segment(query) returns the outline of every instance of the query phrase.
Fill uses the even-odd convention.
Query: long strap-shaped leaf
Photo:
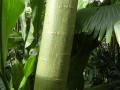
[[[1,56],[0,61],[0,67],[2,75],[4,78],[5,79],[5,74],[4,67],[7,56],[7,48],[8,36],[11,31],[15,25],[18,18],[21,12],[23,11],[24,7],[24,0],[0,0],[1,1],[0,4],[0,58]],[[7,80],[3,80],[5,81]],[[8,88],[6,89],[8,90]]]
[[[2,23],[2,0],[0,0],[0,33],[1,35]],[[1,63],[1,43],[0,45],[0,63]],[[1,71],[1,66],[2,68],[1,64],[0,65],[0,73]],[[0,36],[0,40],[1,42],[1,38]]]
[[[5,63],[6,58],[7,54],[7,46],[8,36],[12,29],[14,27],[17,20],[20,14],[24,8],[24,5],[23,0],[3,0],[2,7],[3,5],[2,10],[3,8],[2,12],[3,10],[2,15],[2,28],[0,32],[1,32],[0,35],[1,33],[0,38],[1,36],[1,42],[0,40],[1,44],[1,52],[2,56],[0,57],[2,57],[1,62],[3,63],[0,63],[0,64],[4,65]]]
[[[41,33],[42,31],[43,23],[45,8],[45,4],[46,0],[29,0],[31,1],[31,5],[33,10],[33,18],[34,32],[34,38],[35,38],[34,42],[37,43]]]

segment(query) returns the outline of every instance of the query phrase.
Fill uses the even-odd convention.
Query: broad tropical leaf
[[[115,4],[113,5],[105,6],[90,8],[88,8],[78,11],[77,27],[78,32],[86,32],[90,34],[93,34],[93,37],[96,38],[98,37],[98,41],[99,40],[101,41],[105,35],[106,33],[107,42],[111,42],[110,41],[112,34],[112,32],[115,30],[113,29],[115,24],[119,19],[120,21],[120,5]]]
[[[86,8],[84,9],[78,10],[77,14],[76,27],[76,33],[80,33],[84,31],[83,30],[85,27],[89,22],[88,22],[92,16],[93,17],[96,13],[98,8]]]
[[[3,67],[1,68],[4,68],[5,61],[7,56],[7,48],[8,36],[11,31],[15,25],[18,18],[21,12],[23,11],[24,7],[24,0],[1,0],[3,1],[2,4],[2,14],[1,12],[2,16],[2,22],[1,20],[2,27],[0,31],[0,40],[1,38],[0,42],[1,46],[0,44],[1,52],[0,50],[1,54],[1,58],[2,58],[0,61],[0,65],[1,67],[1,63]],[[1,69],[3,70],[5,69]]]

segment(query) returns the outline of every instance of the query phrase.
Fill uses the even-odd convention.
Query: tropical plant
[[[35,46],[34,43],[35,40],[33,34],[35,31],[33,27],[32,20],[33,22],[32,14],[31,3],[27,0],[26,1],[22,0],[1,0],[0,4],[1,8],[0,13],[1,17],[0,22],[0,35],[1,42],[0,47],[0,76],[3,82],[6,89],[9,90],[13,89],[18,90],[29,90],[33,88],[34,87],[28,84],[33,84],[34,80],[34,76],[33,72],[35,72],[35,66],[37,61],[36,59],[38,51],[37,49],[38,47],[38,42]],[[44,6],[41,11],[38,12],[43,13],[38,16],[41,18],[40,25],[42,26],[42,20],[44,8]],[[32,5],[37,4],[39,3],[34,3],[35,1],[36,0],[32,1]],[[45,3],[41,3],[41,5],[45,6]],[[36,12],[34,12],[34,17],[36,17]],[[14,17],[13,19],[10,17]],[[8,50],[8,55],[7,53]],[[36,7],[35,5],[34,7]],[[22,16],[21,14],[22,12]]]
[[[1,76],[5,86],[7,90],[11,89],[9,87],[9,86],[6,76],[5,69],[5,65],[7,57],[7,46],[8,38],[9,34],[15,25],[16,22],[18,17],[24,8],[24,1],[20,0],[19,1],[15,0],[1,0],[0,3],[1,1],[0,12],[1,17],[0,21],[1,19],[0,23],[1,22],[0,26],[1,24],[0,31],[0,76]],[[16,7],[17,4],[17,9]],[[13,17],[15,18],[10,18]]]
[[[58,2],[53,3],[54,0],[48,0],[46,4],[52,7],[48,9],[48,6],[47,7],[44,26],[42,38],[41,39],[41,35],[43,24],[45,9],[46,0],[0,0],[0,77],[1,77],[5,87],[8,90],[12,89],[19,90],[33,90],[33,87],[35,75],[37,59],[38,58],[38,62],[36,75],[35,86],[34,90],[41,89],[49,89],[53,88],[59,90],[58,88],[60,85],[62,89],[66,89],[66,83],[68,90],[83,90],[84,86],[84,82],[83,73],[88,61],[91,51],[98,46],[105,36],[105,38],[107,43],[111,43],[110,42],[114,36],[120,46],[120,37],[119,33],[120,21],[120,9],[119,0],[105,0],[102,2],[96,1],[96,0],[89,4],[89,0],[83,1],[85,0],[79,0],[78,7],[77,16],[76,20],[75,33],[72,26],[74,26],[76,9],[77,5],[76,4],[77,0],[76,1],[70,0],[58,0],[61,6],[57,7],[56,5],[51,5]],[[103,89],[105,85],[97,86],[93,90],[102,88]],[[44,57],[51,61],[44,63]],[[40,50],[39,59],[38,57],[39,47],[40,45]],[[45,81],[46,77],[49,77],[50,80]],[[71,6],[67,5],[69,1]],[[58,20],[53,16],[57,16]],[[63,24],[61,22],[63,18]],[[53,49],[53,52],[49,51]],[[57,54],[59,56],[53,56]],[[56,59],[60,57],[60,60]],[[87,88],[90,90],[93,88]],[[64,3],[66,5],[61,5]],[[48,11],[51,12],[52,13],[48,13]],[[73,41],[73,46],[71,45]],[[55,46],[57,48],[52,48]],[[72,47],[72,52],[70,51]],[[68,75],[68,80],[66,81]],[[71,54],[71,57],[68,56]],[[70,61],[67,59],[70,58]],[[64,8],[61,10],[60,8]],[[69,65],[70,67],[68,71]],[[40,70],[38,69],[40,66]],[[70,66],[69,63],[67,63],[70,62]],[[41,40],[42,39],[42,43]]]
[[[101,42],[104,37],[106,38],[106,42],[109,43],[110,43],[112,35],[114,35],[111,33],[115,33],[118,43],[119,43],[119,28],[120,13],[119,9],[120,7],[117,1],[113,3],[110,1],[109,3],[105,1],[104,2],[100,4],[96,4],[93,2],[94,5],[89,5],[84,9],[82,9],[78,10],[76,24],[76,31],[75,36],[76,34],[74,41],[76,41],[72,44],[77,45],[74,47],[77,47],[76,50],[74,50],[76,48],[73,47],[73,51],[74,55],[76,53],[74,51],[78,52],[76,54],[76,55],[73,60],[71,60],[70,75],[68,80],[69,84],[71,90],[77,90],[75,89],[82,90],[83,90],[84,83],[83,76],[83,72],[88,59],[87,56],[89,57],[90,52],[96,47],[99,45],[97,42]],[[90,36],[92,37],[90,40]],[[80,56],[82,55],[83,57]],[[97,37],[97,41],[96,39]]]

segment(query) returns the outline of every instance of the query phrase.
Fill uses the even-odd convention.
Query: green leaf
[[[20,42],[21,41],[23,41],[21,33],[13,31],[13,33],[12,31],[8,37],[8,48],[13,48],[17,46]]]
[[[114,29],[117,41],[120,47],[120,21],[119,21],[114,25]]]
[[[22,80],[18,89],[19,90],[25,90],[25,87],[27,80],[28,79],[24,76]]]
[[[21,22],[22,26],[21,29],[22,31],[21,32],[23,40],[25,41],[26,35],[26,21],[25,14],[25,10],[24,10],[20,17],[21,18]]]
[[[110,33],[112,33],[114,29],[111,28],[114,28],[114,24],[119,20],[120,20],[120,5],[114,4],[115,5],[104,6],[91,8],[88,8],[80,10],[77,12],[79,13],[77,17],[80,17],[77,20],[77,26],[76,26],[79,32],[87,32],[89,34],[93,34],[94,39],[95,38],[98,38],[99,41],[101,41],[105,35],[108,36],[110,37],[107,38],[107,42],[109,42],[112,34]],[[96,10],[94,9],[96,8]],[[94,13],[91,13],[92,12]],[[87,18],[84,18],[85,17]],[[106,34],[107,32],[107,35]]]
[[[0,44],[1,51],[0,51],[2,55],[1,58],[0,62],[0,66],[3,66],[1,67],[4,68],[5,61],[6,61],[7,53],[7,48],[8,38],[9,32],[10,34],[12,30],[16,23],[19,16],[23,10],[24,8],[24,0],[1,0],[3,1],[2,4],[2,23],[1,21],[2,27],[0,31],[0,40],[1,38],[0,42],[1,46]],[[3,70],[4,73],[4,69],[1,70]]]
[[[13,86],[13,82],[11,78],[10,82],[10,86],[9,84],[10,90],[14,90]]]
[[[34,31],[34,39],[35,43],[37,43],[41,34],[43,26],[43,23],[45,11],[45,6],[46,0],[30,0],[31,2],[32,9],[33,11],[33,15],[32,13],[33,17],[33,21]]]
[[[16,90],[17,90],[21,81],[23,76],[24,76],[23,67],[23,65],[16,59],[15,58],[14,64],[11,69],[12,74],[12,78],[13,86],[15,89]]]
[[[6,26],[6,28],[8,32],[8,33],[12,30],[16,23],[19,16],[22,12],[24,8],[24,0],[4,0],[3,3],[3,17],[5,21],[4,20],[5,24],[4,23],[3,27]]]
[[[33,71],[34,71],[35,67],[36,56],[32,55],[34,56],[30,56],[26,62],[24,68],[24,73],[25,77],[29,77]]]
[[[111,28],[107,30],[106,35],[106,43],[110,43],[112,35],[113,29]]]
[[[22,32],[21,30],[23,40],[25,41],[25,48],[29,47],[32,43],[34,39],[33,33],[34,35],[34,29],[32,20],[30,20],[30,26],[29,31],[27,27],[26,20],[25,13],[28,12],[30,13],[29,9],[28,11],[24,11],[21,15],[20,17],[22,21],[21,24],[22,22]],[[30,19],[30,18],[29,17],[29,19]],[[27,31],[27,32],[26,33],[26,31]]]
[[[22,28],[22,32],[21,30],[23,40],[25,41],[25,48],[26,48],[31,45],[34,39],[33,33],[34,35],[34,29],[33,24],[31,19],[31,15],[32,11],[30,6],[29,8],[26,4],[26,7],[24,11],[21,15],[20,18],[21,18]],[[29,26],[30,26],[30,27],[29,28]]]
[[[24,76],[20,84],[19,89],[20,90],[25,90],[25,87],[29,76],[33,73],[35,69],[36,57],[37,56],[31,55],[26,62],[24,68]]]
[[[90,23],[90,19],[96,14],[97,10],[97,8],[86,8],[84,9],[78,10],[77,14],[76,25],[76,32],[80,33],[81,32],[88,32],[89,29],[88,26]]]
[[[0,0],[0,33],[1,33],[1,30],[2,30],[2,0]],[[2,51],[2,48],[1,47],[2,47],[0,43],[0,73],[2,73],[2,70],[1,70],[2,69],[1,63],[3,62],[1,61],[1,56],[2,54],[1,53],[3,53],[1,52]],[[1,42],[2,39],[0,35],[0,42]],[[0,34],[1,35],[1,34]]]
[[[34,39],[33,32],[34,32],[34,28],[32,23],[31,22],[29,33],[28,31],[27,39],[25,43],[25,48],[26,48],[31,45]]]
[[[77,6],[78,10],[86,7],[89,2],[89,0],[78,0],[78,8]]]

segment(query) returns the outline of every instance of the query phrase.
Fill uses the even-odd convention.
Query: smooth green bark
[[[47,0],[46,11],[44,25],[43,29],[42,38],[38,60],[36,75],[35,82],[34,90],[66,90],[67,79],[69,67],[70,61],[70,57],[72,45],[73,38],[74,32],[75,23],[77,8],[77,0]]]

